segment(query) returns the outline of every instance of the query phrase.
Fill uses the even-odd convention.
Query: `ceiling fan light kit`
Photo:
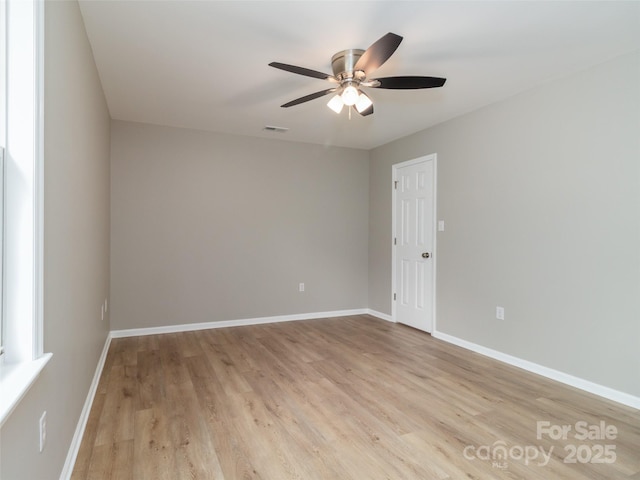
[[[399,46],[402,37],[392,33],[388,33],[379,39],[366,50],[356,49],[344,50],[333,55],[331,60],[333,75],[327,74],[302,67],[275,62],[270,63],[269,66],[293,73],[323,80],[338,84],[338,86],[298,98],[280,106],[286,108],[318,98],[331,93],[337,93],[326,105],[339,115],[345,105],[352,107],[362,116],[367,116],[373,114],[373,103],[369,96],[362,91],[362,87],[390,89],[418,89],[442,87],[446,81],[446,78],[415,76],[386,77],[375,79],[368,79],[368,75],[386,62]]]

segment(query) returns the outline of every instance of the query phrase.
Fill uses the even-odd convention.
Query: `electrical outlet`
[[[48,412],[44,411],[40,418],[39,423],[39,452],[43,452],[45,446],[47,433],[47,420],[46,416]]]
[[[439,220],[438,223],[438,231],[444,231],[445,229],[445,224],[444,220]]]
[[[505,316],[504,308],[500,306],[497,306],[496,309],[496,318],[500,320],[504,320],[505,318],[504,314]]]
[[[299,283],[299,292],[304,292],[305,290],[305,284],[303,283]]]

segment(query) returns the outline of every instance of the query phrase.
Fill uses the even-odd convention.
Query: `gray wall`
[[[369,307],[390,314],[391,264],[391,164],[436,152],[438,156],[438,218],[446,221],[446,230],[437,234],[437,330],[477,344],[577,376],[636,396],[640,393],[640,139],[640,59],[637,52],[549,84],[371,151],[369,283]],[[495,306],[505,306],[506,321],[495,320]]]
[[[367,306],[369,154],[365,151],[209,133],[190,130],[114,121],[112,125],[111,208],[112,217],[111,258],[112,326],[114,330],[362,308]],[[299,282],[305,282],[306,292],[298,293]]]
[[[38,380],[1,429],[0,478],[4,480],[33,480],[58,479],[101,352],[109,329],[109,321],[101,321],[100,306],[109,292],[109,116],[77,2],[47,2],[45,9],[45,183],[44,306],[44,350],[55,354]],[[48,439],[44,453],[38,453],[38,419],[45,409],[48,415]]]

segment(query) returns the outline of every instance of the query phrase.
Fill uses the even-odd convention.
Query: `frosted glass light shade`
[[[372,101],[371,100],[366,94],[362,93],[361,93],[358,98],[356,104],[355,102],[355,107],[359,113],[362,113],[366,110],[372,105]]]
[[[350,85],[346,87],[342,93],[342,100],[346,106],[350,106],[354,105],[357,101],[359,96],[359,92],[356,87]]]
[[[340,95],[335,95],[327,104],[328,107],[332,109],[335,113],[339,114],[341,111],[344,105],[344,103]]]

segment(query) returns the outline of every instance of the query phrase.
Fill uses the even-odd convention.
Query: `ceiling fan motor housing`
[[[333,56],[331,62],[334,75],[340,81],[350,78],[354,78],[354,68],[359,59],[364,53],[366,51],[359,49],[349,49],[338,52]]]

